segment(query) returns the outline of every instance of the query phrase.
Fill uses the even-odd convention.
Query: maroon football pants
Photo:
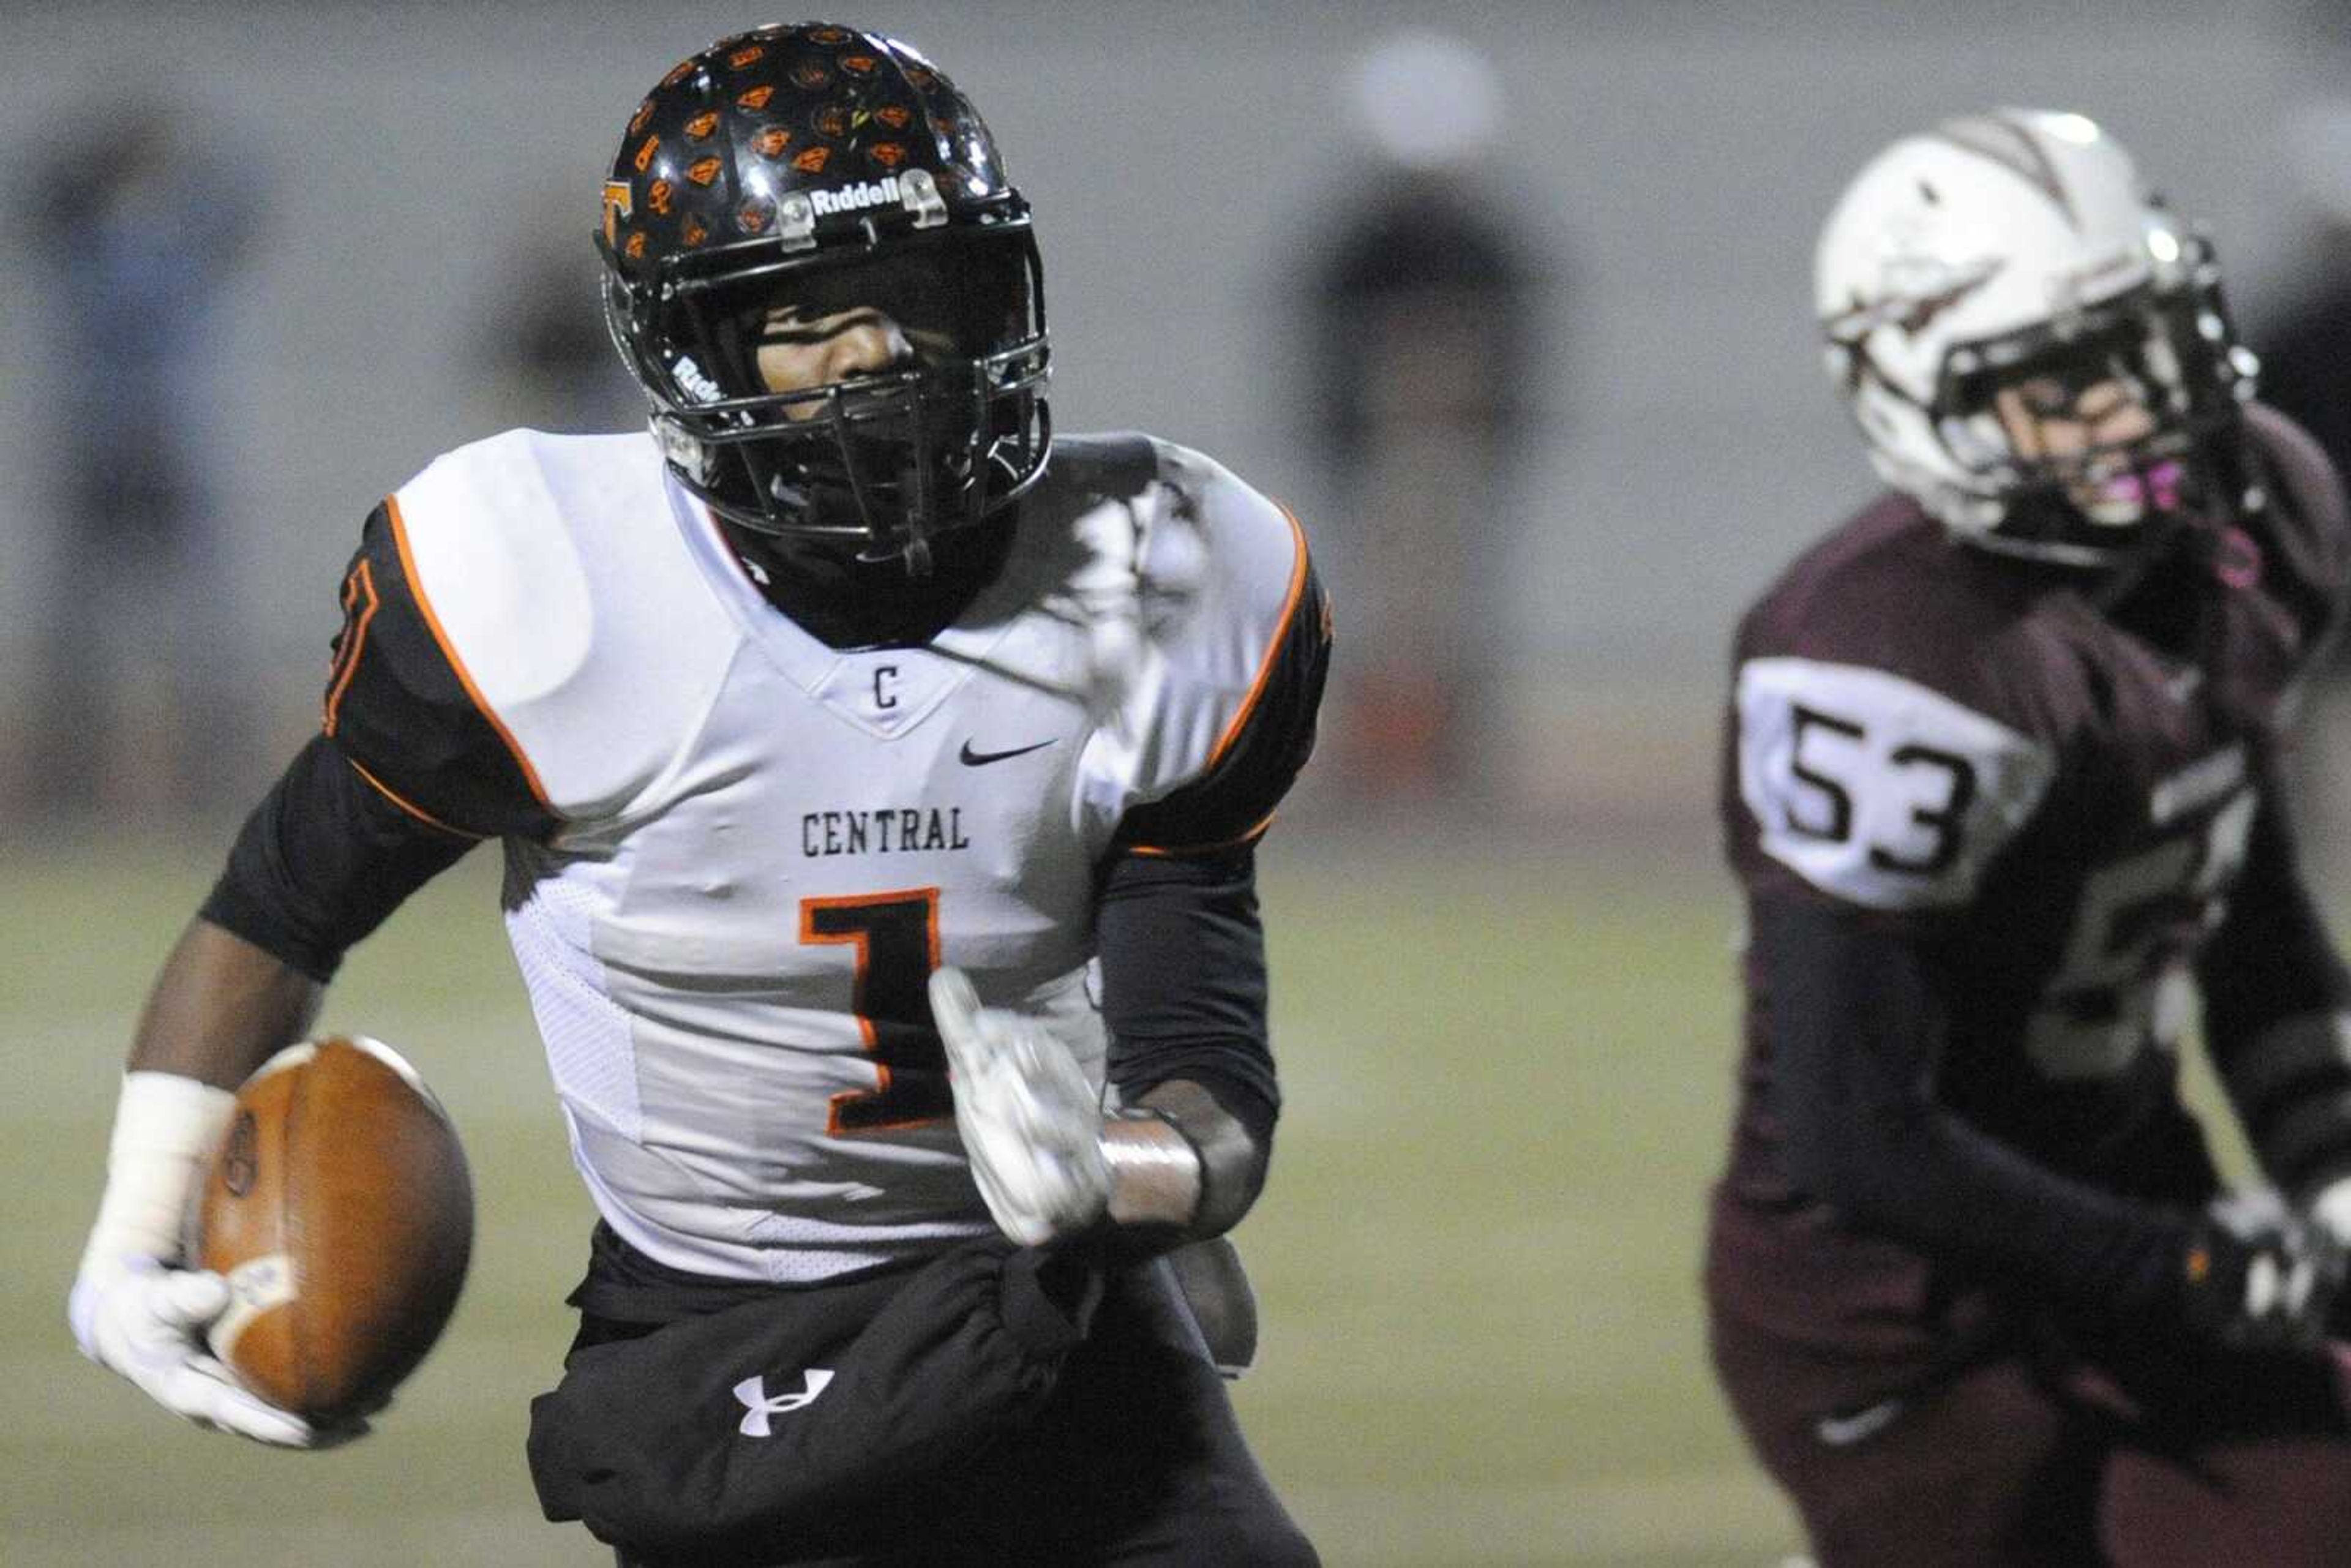
[[[2004,1331],[1996,1312],[1906,1291],[1894,1254],[1881,1248],[1764,1241],[1719,1210],[1708,1268],[1712,1354],[1720,1384],[1759,1459],[1798,1507],[1820,1568],[2039,1568],[2055,1564],[2145,1568],[2351,1566],[2351,1433],[2343,1354],[2266,1361],[2231,1371],[2137,1368],[2121,1381],[2086,1363],[2053,1357],[2047,1341]],[[1813,1310],[1798,1318],[1790,1309],[1807,1293]],[[1791,1267],[1808,1251],[1815,1267],[1799,1273]]]

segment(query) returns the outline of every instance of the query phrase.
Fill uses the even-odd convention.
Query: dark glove
[[[2183,1318],[2191,1333],[2209,1343],[2240,1352],[2291,1352],[2315,1349],[2333,1333],[2338,1312],[2351,1315],[2351,1297],[2346,1297],[2346,1276],[2351,1276],[2351,1256],[2324,1228],[2266,1194],[2224,1197],[2207,1208],[2181,1258]]]

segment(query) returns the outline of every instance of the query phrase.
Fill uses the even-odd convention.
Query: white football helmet
[[[2107,565],[2142,544],[2157,521],[2181,516],[2233,481],[2240,407],[2252,395],[2257,362],[2234,339],[2209,245],[2177,221],[2144,185],[2129,155],[2094,122],[2075,113],[2005,110],[1950,120],[1893,143],[1859,172],[1824,225],[1815,260],[1816,306],[1827,337],[1827,362],[1886,480],[1914,497],[1961,538],[2005,552],[2075,565]],[[2037,413],[2058,414],[2074,396],[2110,382],[2145,411],[2127,436],[2062,453],[2020,451],[1994,405],[2002,393],[2030,387]]]

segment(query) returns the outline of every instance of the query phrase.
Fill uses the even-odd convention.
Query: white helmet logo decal
[[[2001,116],[1987,115],[1955,119],[1938,126],[1933,135],[2005,167],[2046,196],[2074,229],[2081,228],[2081,217],[2045,149],[2027,129]]]
[[[1893,326],[1914,338],[1940,316],[1988,285],[2007,266],[2005,257],[1985,256],[1959,265],[1914,253],[1886,259],[1878,298],[1861,303],[1825,323],[1833,338],[1848,342],[1885,326]]]

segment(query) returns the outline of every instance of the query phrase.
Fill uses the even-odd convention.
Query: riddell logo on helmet
[[[903,199],[898,176],[891,175],[875,182],[862,182],[836,190],[817,190],[809,193],[816,215],[821,216],[861,211],[876,206],[900,204]]]

